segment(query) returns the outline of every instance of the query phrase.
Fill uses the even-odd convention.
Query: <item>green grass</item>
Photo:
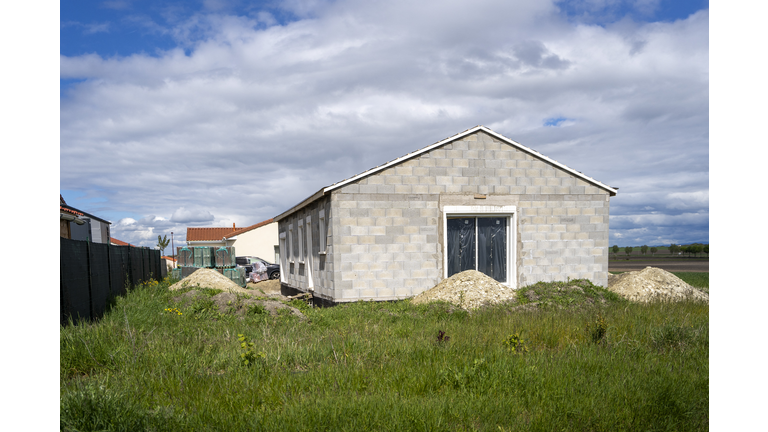
[[[709,293],[709,272],[674,272],[673,274],[687,283],[692,286],[703,290]]]
[[[567,283],[540,284],[520,289],[520,301],[469,313],[442,302],[416,306],[407,302],[360,302],[323,309],[304,307],[306,322],[287,315],[247,314],[242,320],[197,304],[186,308],[173,302],[166,283],[134,288],[97,323],[60,328],[61,429],[70,431],[113,430],[201,431],[212,430],[484,430],[695,431],[708,429],[708,305],[700,303],[634,305],[584,280]],[[241,356],[250,349],[255,360],[246,365]],[[238,334],[254,344],[243,348]],[[178,308],[180,314],[164,309]]]

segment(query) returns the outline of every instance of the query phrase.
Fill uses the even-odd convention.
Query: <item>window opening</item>
[[[479,271],[501,283],[507,282],[507,223],[508,217],[479,217],[463,216],[465,217],[447,217],[447,276],[449,277],[457,273],[471,269]]]

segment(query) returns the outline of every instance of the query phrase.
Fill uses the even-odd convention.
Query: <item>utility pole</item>
[[[173,232],[171,232],[172,236],[172,254],[173,264],[173,268],[176,268],[175,251],[175,249],[173,241]]]

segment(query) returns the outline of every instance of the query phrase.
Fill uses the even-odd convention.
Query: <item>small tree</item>
[[[618,245],[614,245],[612,248],[612,250],[615,256],[619,253],[619,249]]]
[[[707,244],[703,246],[703,252],[708,255],[709,253],[708,244]]]
[[[641,254],[645,255],[646,254],[648,250],[648,246],[646,245],[644,245],[640,247]]]
[[[670,254],[675,254],[680,250],[678,245],[674,244],[671,244],[669,248]]]
[[[650,250],[650,251],[652,255],[652,256],[659,250],[655,247],[651,247]]]
[[[632,253],[633,249],[632,247],[628,246],[624,248],[624,250],[627,256],[628,256]]]
[[[691,253],[695,256],[703,251],[703,245],[699,244],[694,244],[689,247],[690,253]]]
[[[169,245],[170,241],[167,237],[167,235],[161,238],[160,234],[159,236],[158,234],[158,239],[157,248],[161,250],[161,254],[164,254],[164,249]]]

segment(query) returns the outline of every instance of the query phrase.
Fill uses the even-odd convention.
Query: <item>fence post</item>
[[[94,316],[93,299],[92,284],[91,267],[90,256],[91,242],[87,239],[86,248],[86,265],[88,273],[88,298],[90,315],[90,319],[93,320]]]

